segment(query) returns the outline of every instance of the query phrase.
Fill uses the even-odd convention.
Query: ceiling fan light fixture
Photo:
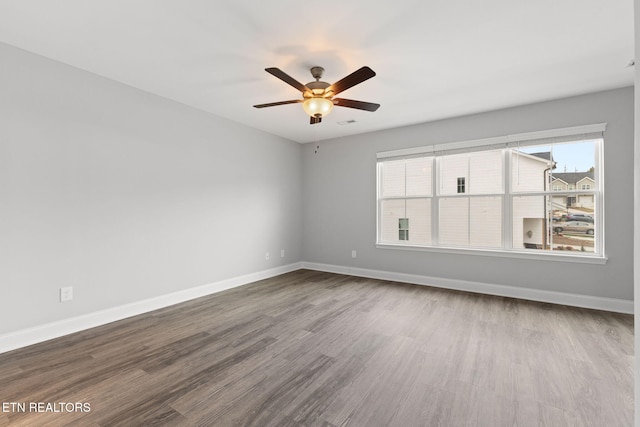
[[[303,109],[309,116],[314,117],[324,117],[329,114],[332,110],[334,105],[332,101],[329,99],[321,97],[314,97],[306,99],[303,103]]]

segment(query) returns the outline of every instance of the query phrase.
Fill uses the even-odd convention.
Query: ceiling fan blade
[[[286,101],[283,101],[270,103],[254,105],[255,108],[262,108],[288,104],[299,103],[303,102],[303,100],[290,100]]]
[[[380,106],[380,104],[354,100],[339,98],[334,98],[333,101],[335,106],[347,107],[362,110],[368,111],[372,112],[377,110]]]
[[[310,119],[310,124],[316,124],[321,122],[322,121],[322,117],[315,117],[311,116]]]
[[[303,84],[293,78],[278,68],[274,67],[270,67],[272,68],[267,68],[264,70],[276,77],[295,88],[301,92],[311,92],[311,90]]]
[[[325,92],[332,92],[333,96],[337,94],[375,76],[376,74],[372,69],[367,66],[365,66],[347,76],[335,83],[328,87]]]

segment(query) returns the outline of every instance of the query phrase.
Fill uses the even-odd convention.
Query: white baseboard
[[[307,262],[298,262],[279,267],[232,278],[152,298],[83,315],[0,335],[0,353],[6,352],[116,321],[222,291],[304,268],[312,270],[421,285],[543,302],[632,314],[634,310],[634,301],[516,287],[392,272]]]
[[[293,271],[301,269],[303,264],[300,262],[227,279],[212,283],[115,307],[83,315],[0,335],[0,353],[9,351],[109,323],[169,306],[243,285]]]
[[[320,271],[377,279],[422,285],[500,296],[550,303],[629,314],[634,314],[634,300],[626,300],[567,293],[485,283],[425,276],[376,270],[316,263],[302,262],[303,268]]]

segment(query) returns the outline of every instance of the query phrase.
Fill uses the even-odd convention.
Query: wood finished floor
[[[103,426],[179,425],[192,426],[589,426],[606,427],[633,425],[633,316],[302,270],[0,355],[0,402],[90,402],[90,413],[0,413],[0,425]]]

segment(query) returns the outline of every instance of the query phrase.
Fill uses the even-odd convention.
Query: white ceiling
[[[301,143],[390,128],[624,86],[633,85],[633,68],[625,66],[633,57],[633,0],[449,0],[343,1],[247,0],[0,0],[0,41]],[[311,126],[299,103],[256,110],[254,104],[300,98],[299,92],[264,71],[265,67],[278,67],[302,83],[313,81],[308,69],[316,64],[326,68],[323,80],[332,83],[366,64],[377,72],[377,76],[340,94],[345,98],[381,103],[380,109],[373,113],[337,107],[321,124]],[[352,125],[338,125],[346,120],[356,120]]]

